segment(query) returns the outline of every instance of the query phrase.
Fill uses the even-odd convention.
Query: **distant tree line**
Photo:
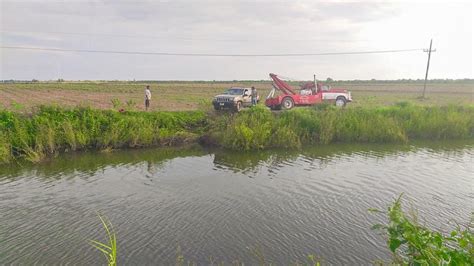
[[[374,79],[366,80],[333,80],[329,78],[325,81],[327,82],[344,83],[365,83],[363,84],[370,83],[420,83],[424,83],[424,79],[407,79],[385,80],[378,80]],[[465,78],[463,79],[429,79],[428,78],[427,83],[469,83],[474,82],[474,79],[471,79]]]

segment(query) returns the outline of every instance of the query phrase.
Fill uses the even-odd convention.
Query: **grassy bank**
[[[165,145],[173,145],[185,142],[194,142],[197,137],[203,133],[198,130],[203,128],[206,120],[204,112],[152,112],[148,113],[140,112],[120,112],[108,110],[96,110],[88,108],[79,108],[67,109],[55,107],[40,107],[33,115],[23,115],[8,111],[0,111],[0,162],[8,162],[18,157],[23,157],[31,161],[38,161],[49,155],[59,152],[89,149],[107,150],[118,148],[128,148]]]
[[[0,162],[8,162],[20,156],[32,161],[39,161],[48,155],[60,152],[89,149],[100,150],[156,146],[172,146],[184,143],[195,143],[199,139],[204,146],[211,144],[234,150],[250,150],[274,148],[299,148],[305,145],[337,143],[404,143],[410,140],[421,139],[439,140],[443,139],[466,139],[474,137],[474,106],[420,106],[403,103],[397,105],[384,107],[365,107],[340,109],[327,105],[321,105],[314,108],[300,108],[289,111],[274,113],[263,107],[257,107],[246,110],[238,114],[227,113],[221,114],[212,113],[206,114],[200,111],[182,112],[122,112],[84,108],[67,109],[55,107],[41,107],[30,116],[9,111],[0,111]]]
[[[474,137],[474,106],[425,107],[402,103],[395,106],[337,109],[332,106],[318,106],[314,108],[301,108],[275,114],[263,108],[255,108],[241,114],[227,117],[220,117],[220,121],[214,123],[213,137],[224,147],[232,149],[242,149],[246,150],[271,148],[275,147],[292,148],[310,144],[326,144],[338,142],[355,143],[377,143],[398,142],[402,143],[416,139],[428,139],[432,140],[449,139],[462,139]]]

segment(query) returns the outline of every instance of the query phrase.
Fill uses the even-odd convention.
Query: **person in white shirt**
[[[146,111],[147,111],[150,105],[151,95],[150,87],[151,86],[147,85],[145,91],[145,105]]]

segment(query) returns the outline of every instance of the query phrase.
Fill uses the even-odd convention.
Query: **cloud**
[[[472,75],[472,62],[464,60],[458,51],[468,48],[472,52],[472,26],[460,26],[472,21],[472,4],[467,3],[455,5],[441,4],[430,5],[430,9],[420,9],[421,5],[374,2],[259,1],[112,1],[72,1],[2,2],[1,19],[2,45],[34,46],[79,49],[156,52],[211,53],[306,53],[396,49],[423,47],[431,34],[436,34],[440,44],[449,45],[456,38],[456,51],[444,51],[437,54],[446,63],[450,57],[458,60],[454,67],[447,68],[443,77],[458,77]],[[119,79],[129,77],[148,79],[157,78],[172,79],[230,79],[265,78],[267,72],[280,70],[290,76],[305,76],[316,72],[338,78],[401,78],[418,77],[418,68],[423,69],[425,55],[384,55],[332,57],[238,59],[234,58],[203,58],[197,59],[185,58],[73,54],[64,54],[53,56],[49,53],[33,55],[24,51],[2,50],[2,64],[1,78],[34,78],[55,78],[59,75],[73,79]],[[53,61],[63,67],[31,72],[31,66],[41,67],[43,61]],[[356,69],[373,69],[364,74]],[[444,20],[440,21],[435,14],[443,14]],[[406,60],[419,60],[407,66]]]

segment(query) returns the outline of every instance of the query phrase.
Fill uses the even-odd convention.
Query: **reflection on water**
[[[382,158],[389,155],[401,154],[422,149],[432,153],[451,154],[462,153],[464,148],[470,148],[473,144],[464,141],[436,142],[420,142],[410,145],[386,144],[338,144],[314,146],[301,150],[287,150],[277,149],[261,151],[243,152],[234,152],[218,149],[204,149],[200,147],[182,148],[174,148],[118,150],[106,153],[96,152],[72,153],[61,154],[57,156],[39,164],[34,164],[24,161],[8,165],[0,165],[0,178],[11,177],[17,177],[34,171],[36,177],[52,178],[58,176],[79,174],[83,176],[92,175],[106,167],[116,167],[146,163],[148,171],[152,173],[165,166],[169,160],[187,157],[214,156],[214,169],[225,169],[245,173],[257,172],[262,165],[275,166],[275,175],[280,165],[285,162],[290,162],[302,157],[312,160],[317,160],[321,167],[333,160],[347,156],[349,157],[355,154],[369,158]]]
[[[105,167],[119,167],[122,165],[134,165],[146,162],[150,170],[162,167],[167,161],[172,159],[191,156],[202,156],[208,154],[200,148],[180,149],[162,148],[164,149],[119,150],[111,152],[92,152],[61,154],[51,159],[39,164],[33,164],[25,161],[21,161],[16,164],[12,164],[5,167],[0,167],[0,177],[12,177],[19,176],[23,173],[27,174],[33,171],[37,177],[49,178],[64,175],[73,175],[79,173],[83,176],[92,175],[99,171],[103,171]]]
[[[0,231],[0,264],[47,264],[58,263],[91,264],[102,260],[100,254],[87,245],[87,239],[98,238],[103,234],[95,212],[100,211],[107,215],[117,228],[119,243],[119,261],[125,264],[173,263],[178,244],[186,256],[195,261],[205,263],[211,254],[218,260],[230,261],[239,258],[248,263],[255,263],[249,258],[248,246],[260,246],[268,260],[285,264],[309,254],[316,254],[335,264],[367,264],[378,258],[387,259],[389,255],[383,238],[369,230],[372,224],[380,222],[382,218],[366,213],[368,208],[383,208],[401,192],[405,192],[409,200],[427,220],[427,224],[441,230],[448,230],[451,225],[446,223],[451,217],[465,222],[474,209],[473,174],[474,143],[458,142],[438,143],[418,143],[414,145],[335,145],[317,146],[299,151],[277,150],[244,153],[219,150],[205,150],[201,148],[128,150],[109,153],[64,154],[44,163],[32,165],[25,162],[0,167],[0,212],[2,216]]]

